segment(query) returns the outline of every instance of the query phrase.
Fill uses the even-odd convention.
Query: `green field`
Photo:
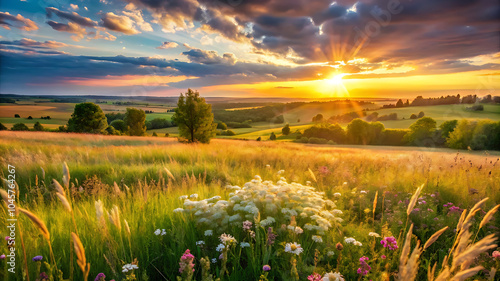
[[[482,228],[478,228],[484,214],[500,203],[500,181],[499,156],[482,153],[457,152],[453,150],[400,147],[373,147],[304,145],[294,143],[243,141],[215,139],[209,144],[182,144],[171,138],[111,136],[63,133],[1,131],[0,136],[0,175],[5,178],[14,173],[18,184],[16,205],[32,212],[36,221],[46,227],[46,235],[26,216],[19,214],[17,235],[23,234],[23,244],[15,248],[17,267],[34,281],[42,270],[59,281],[57,269],[65,280],[85,280],[77,262],[81,260],[72,249],[71,232],[76,233],[90,267],[88,280],[93,280],[98,273],[104,273],[108,280],[177,280],[180,257],[188,248],[193,256],[194,280],[259,280],[263,274],[269,280],[306,280],[314,272],[322,276],[329,272],[338,272],[347,280],[391,280],[408,265],[399,262],[407,254],[420,263],[415,269],[415,280],[427,280],[428,268],[437,263],[435,276],[447,270],[442,265],[449,248],[454,261],[461,253],[453,244],[482,248],[462,262],[471,268],[481,265],[487,268],[474,275],[474,280],[487,280],[490,269],[498,266],[490,254],[497,247],[486,236],[497,232],[500,219],[497,214]],[[460,236],[454,232],[462,210],[471,208],[476,204],[482,209],[459,229]],[[0,258],[0,279],[21,281],[27,278],[7,273],[7,265]],[[444,233],[421,254],[416,241],[424,243],[440,228]],[[356,271],[361,257],[367,257],[371,270],[362,278]],[[384,237],[393,237],[399,248],[392,250],[383,246]],[[0,223],[7,225],[8,211],[3,204],[0,210]],[[133,262],[139,268],[125,273],[122,267]],[[235,239],[220,246],[226,233]],[[64,186],[58,189],[51,183],[54,178]],[[10,250],[2,242],[0,254]],[[407,215],[409,201],[416,203]],[[32,261],[34,256],[42,256],[42,262]],[[263,265],[270,265],[271,271],[263,272]],[[277,234],[270,245],[269,233]],[[452,274],[461,274],[460,264]],[[62,172],[66,162],[69,173]],[[0,235],[9,236],[3,228]],[[421,193],[415,189],[422,185]],[[489,200],[478,202],[487,196]]]
[[[312,117],[320,113],[327,119],[332,116],[339,115],[357,110],[370,109],[367,113],[378,112],[379,116],[393,113],[397,113],[400,120],[381,121],[386,128],[406,129],[417,120],[408,119],[411,114],[417,114],[422,111],[428,116],[436,120],[438,126],[447,120],[460,119],[478,120],[489,119],[495,121],[500,121],[500,105],[484,105],[484,111],[474,112],[464,110],[471,105],[447,105],[412,107],[388,109],[376,109],[380,104],[367,104],[360,108],[346,107],[331,109],[327,103],[307,103],[299,107],[288,110],[285,108],[283,114],[285,122],[291,125],[291,131],[302,130],[311,125]],[[14,124],[20,122],[25,123],[31,128],[35,122],[39,122],[46,128],[54,129],[60,126],[65,125],[73,112],[74,104],[68,103],[36,103],[28,101],[22,101],[19,105],[5,104],[0,104],[0,122],[9,128]],[[231,129],[237,135],[233,136],[217,136],[221,138],[252,139],[260,138],[267,139],[272,132],[278,135],[278,139],[293,139],[285,136],[280,137],[283,124],[276,124],[272,122],[257,122],[252,124],[252,128],[245,128]],[[135,107],[145,110],[151,110],[155,112],[146,115],[146,120],[150,121],[156,118],[164,118],[170,120],[174,113],[166,111],[170,108],[159,104],[144,105],[134,106],[107,104],[99,104],[105,113],[119,112],[124,113],[127,107]],[[148,131],[149,136],[155,132],[161,135],[167,133],[173,136],[178,136],[177,127],[172,128],[158,129]],[[52,120],[43,120],[38,118],[50,115]],[[21,118],[14,118],[15,113],[20,114]],[[26,119],[30,114],[34,119],[30,120]],[[348,124],[340,124],[344,127]]]

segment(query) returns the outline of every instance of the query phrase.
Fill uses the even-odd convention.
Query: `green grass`
[[[483,197],[491,198],[484,210],[500,202],[500,173],[498,156],[441,149],[303,145],[294,143],[242,141],[214,139],[210,144],[181,144],[172,138],[134,137],[36,132],[0,132],[0,161],[2,177],[7,177],[7,164],[14,165],[19,187],[19,204],[35,213],[47,226],[58,267],[69,279],[70,267],[70,233],[75,232],[71,217],[56,197],[51,179],[62,180],[62,163],[66,162],[70,170],[72,191],[67,193],[71,199],[78,233],[84,247],[87,260],[91,265],[89,281],[102,271],[108,279],[125,280],[120,266],[137,258],[140,265],[135,277],[139,280],[174,280],[178,274],[178,259],[187,248],[196,256],[196,280],[200,280],[199,257],[217,258],[220,253],[214,250],[218,243],[217,236],[225,232],[235,236],[238,241],[247,241],[253,246],[243,249],[238,245],[230,251],[228,258],[229,275],[222,280],[258,280],[263,264],[271,264],[270,280],[290,280],[290,254],[283,251],[285,242],[299,242],[305,251],[297,257],[300,280],[306,280],[313,270],[320,273],[338,268],[348,281],[357,279],[356,270],[360,256],[369,256],[373,271],[369,278],[379,281],[384,270],[396,274],[400,251],[392,253],[383,248],[366,234],[371,231],[398,236],[406,217],[406,205],[398,204],[398,200],[406,200],[419,184],[426,183],[423,196],[434,211],[432,215],[411,215],[416,237],[424,241],[435,231],[444,226],[455,227],[458,217],[448,215],[441,205],[451,201],[462,208],[469,208]],[[310,231],[298,235],[281,228],[281,224],[291,224],[290,218],[277,214],[274,230],[279,236],[273,247],[265,247],[266,227],[255,227],[256,239],[252,240],[239,224],[222,226],[197,224],[194,214],[173,213],[174,209],[184,207],[178,196],[197,193],[200,199],[219,195],[226,200],[233,196],[224,186],[228,184],[242,186],[255,175],[275,182],[284,176],[288,182],[305,183],[312,180],[313,187],[335,202],[337,208],[343,211],[343,221],[322,235],[324,243],[312,243]],[[31,280],[35,280],[36,263],[31,261],[32,256],[41,255],[49,262],[48,244],[29,220],[22,215],[19,220],[23,232]],[[427,265],[438,261],[438,271],[443,257],[434,253],[451,246],[455,233],[449,231],[422,256],[422,265],[417,280],[423,280],[427,273]],[[108,211],[115,206],[120,210],[121,229],[109,221],[105,212],[103,223],[96,218],[95,200],[101,200]],[[376,191],[379,199],[374,222],[363,210],[372,208]],[[363,248],[343,243],[345,237],[354,237],[363,243]],[[216,276],[222,266],[220,261],[212,265],[211,273]],[[315,249],[320,251],[318,267],[313,268]],[[6,209],[1,207],[0,223],[6,224]],[[18,270],[22,265],[23,257],[19,247],[17,252]],[[76,263],[74,267],[75,280],[83,280]],[[166,229],[166,236],[154,236],[155,229]],[[341,253],[334,248],[337,241],[345,244]],[[214,237],[205,237],[203,233],[208,229],[214,230]],[[122,195],[112,189],[113,182],[118,182]],[[23,280],[20,274],[10,276],[8,280]],[[383,253],[389,257],[386,264],[378,257]],[[195,245],[198,240],[206,241],[206,248]],[[5,274],[5,263],[0,262],[0,274]],[[469,187],[477,189],[478,194],[469,195]],[[303,227],[304,219],[297,215],[297,223]],[[130,235],[125,229],[125,219],[130,225]],[[479,239],[490,231],[479,231]],[[165,166],[173,174],[172,178],[164,171]],[[342,196],[336,199],[334,192],[340,192]],[[335,252],[331,258],[327,254],[330,250]],[[337,264],[339,253],[343,258]],[[0,251],[7,251],[2,244]],[[433,200],[431,194],[439,194]],[[0,233],[6,236],[4,228]]]

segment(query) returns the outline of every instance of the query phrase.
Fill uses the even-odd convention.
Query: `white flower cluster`
[[[129,271],[131,271],[139,268],[138,267],[138,266],[134,264],[125,264],[122,268],[122,272],[125,273]]]
[[[158,236],[160,235],[164,236],[162,235],[166,235],[166,230],[164,229],[158,229],[153,233]]]
[[[362,243],[358,241],[354,238],[352,237],[347,237],[347,238],[345,237],[344,239],[345,243],[350,244],[352,244],[356,246],[362,246]]]
[[[218,196],[201,200],[194,200],[198,196],[180,196],[183,201],[183,212],[193,214],[198,223],[223,228],[231,224],[240,224],[246,220],[254,221],[260,217],[259,224],[264,227],[273,226],[276,222],[287,224],[292,217],[300,218],[298,231],[304,228],[322,235],[337,223],[343,221],[339,216],[343,211],[337,210],[334,202],[325,198],[325,193],[316,191],[313,187],[296,183],[287,183],[283,177],[276,184],[271,181],[263,181],[259,175],[242,187],[229,185],[225,187],[229,192],[229,199],[223,200]],[[179,208],[175,211],[180,212]]]

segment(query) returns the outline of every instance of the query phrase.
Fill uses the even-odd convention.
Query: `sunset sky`
[[[450,94],[500,95],[500,8],[497,1],[487,0],[342,0],[336,1],[316,0],[48,0],[12,0],[0,2],[0,94],[163,96],[175,96],[189,88],[197,89],[204,96],[325,98],[334,97],[391,97],[438,96]]]

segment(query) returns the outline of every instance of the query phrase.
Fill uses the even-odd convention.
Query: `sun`
[[[322,82],[319,86],[318,90],[325,96],[330,97],[346,97],[350,96],[348,91],[344,85],[343,77],[348,75],[344,73],[340,73],[336,72],[338,73],[333,73],[329,78],[322,80]]]
[[[342,85],[342,81],[343,77],[347,74],[342,73],[341,74],[337,74],[333,76],[329,79],[329,83],[333,85]]]

